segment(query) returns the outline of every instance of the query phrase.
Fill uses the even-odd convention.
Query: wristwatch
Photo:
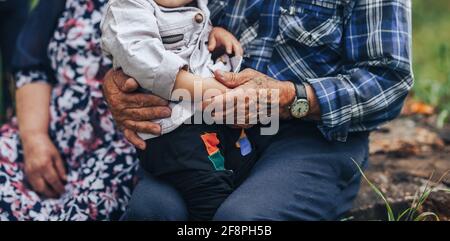
[[[309,102],[307,97],[307,93],[305,84],[303,83],[299,83],[291,82],[294,84],[296,92],[296,96],[293,103],[290,105],[289,109],[292,116],[293,117],[297,119],[300,119],[304,117],[308,114],[310,109]]]

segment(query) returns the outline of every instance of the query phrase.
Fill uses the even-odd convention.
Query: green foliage
[[[34,8],[37,4],[39,1],[40,0],[31,0],[31,8]]]
[[[423,205],[428,199],[433,192],[438,190],[437,185],[441,183],[444,178],[448,176],[449,172],[444,173],[436,183],[431,182],[435,173],[431,174],[431,175],[422,191],[417,191],[412,202],[410,207],[403,211],[397,216],[395,214],[388,200],[383,192],[367,178],[360,166],[352,158],[352,160],[358,169],[361,174],[363,178],[377,195],[382,199],[386,207],[387,217],[387,221],[428,221],[426,220],[440,221],[439,217],[436,213],[432,212],[421,212]],[[448,194],[450,191],[449,189],[445,189],[445,190]]]
[[[3,67],[2,61],[1,50],[0,53],[0,124],[1,126],[3,119],[2,121],[2,116],[5,111],[4,109],[5,109],[3,101],[3,72],[2,65]]]
[[[450,104],[450,13],[450,1],[446,0],[434,0],[430,1],[422,0],[412,0],[413,6],[413,48],[414,64],[413,66],[416,79],[414,90],[415,98],[437,107],[439,111],[438,125],[442,126],[445,122],[449,120]]]

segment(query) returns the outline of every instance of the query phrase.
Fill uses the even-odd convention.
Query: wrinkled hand
[[[208,44],[208,49],[211,53],[212,52],[217,49],[222,48],[224,48],[226,53],[230,55],[234,53],[234,55],[239,56],[243,56],[244,51],[240,43],[233,34],[222,28],[218,27],[214,27],[210,34]]]
[[[287,119],[291,117],[287,107],[292,103],[295,97],[295,87],[291,82],[274,80],[266,75],[251,69],[247,69],[239,73],[225,73],[221,71],[216,71],[215,74],[216,79],[227,87],[233,89],[220,96],[217,96],[211,99],[208,99],[203,102],[203,110],[212,105],[216,107],[222,106],[224,111],[214,111],[214,120],[218,123],[224,123],[233,125],[240,128],[247,128],[260,121],[260,116],[270,116],[276,113],[271,113],[271,106],[279,105],[279,117],[282,119]],[[267,98],[261,99],[257,93],[262,92],[268,93]],[[270,95],[270,90],[276,90],[278,93],[277,99]],[[227,116],[234,115],[234,123],[228,123]],[[238,98],[242,98],[245,95],[246,101],[237,101]],[[234,108],[225,108],[231,106]],[[240,117],[237,113],[241,113]]]
[[[24,168],[25,174],[34,191],[48,198],[56,198],[65,193],[66,173],[63,161],[57,149],[47,134],[37,134],[23,138],[24,160],[25,165]]]
[[[168,101],[154,95],[142,93],[137,93],[139,86],[135,80],[126,75],[120,70],[110,70],[105,77],[105,81],[103,87],[103,93],[114,119],[119,127],[123,132],[127,140],[138,148],[143,150],[146,148],[146,144],[136,133],[138,132],[156,135],[161,135],[161,125],[152,122],[152,120],[167,118],[171,116],[171,110],[168,105]]]

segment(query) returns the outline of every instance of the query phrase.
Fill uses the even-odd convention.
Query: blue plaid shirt
[[[320,106],[322,119],[318,126],[328,140],[346,141],[349,132],[373,130],[383,123],[393,119],[399,115],[405,99],[413,84],[413,78],[411,66],[411,0],[233,0],[225,1],[211,0],[209,4],[214,24],[228,29],[240,39],[246,52],[246,65],[257,69],[278,80],[290,80],[307,82],[312,86],[316,93]]]

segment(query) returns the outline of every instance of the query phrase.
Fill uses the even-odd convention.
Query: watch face
[[[299,99],[301,100],[297,100],[292,106],[291,109],[291,113],[294,118],[300,118],[304,117],[308,114],[309,110],[309,103],[308,101],[304,99]]]

